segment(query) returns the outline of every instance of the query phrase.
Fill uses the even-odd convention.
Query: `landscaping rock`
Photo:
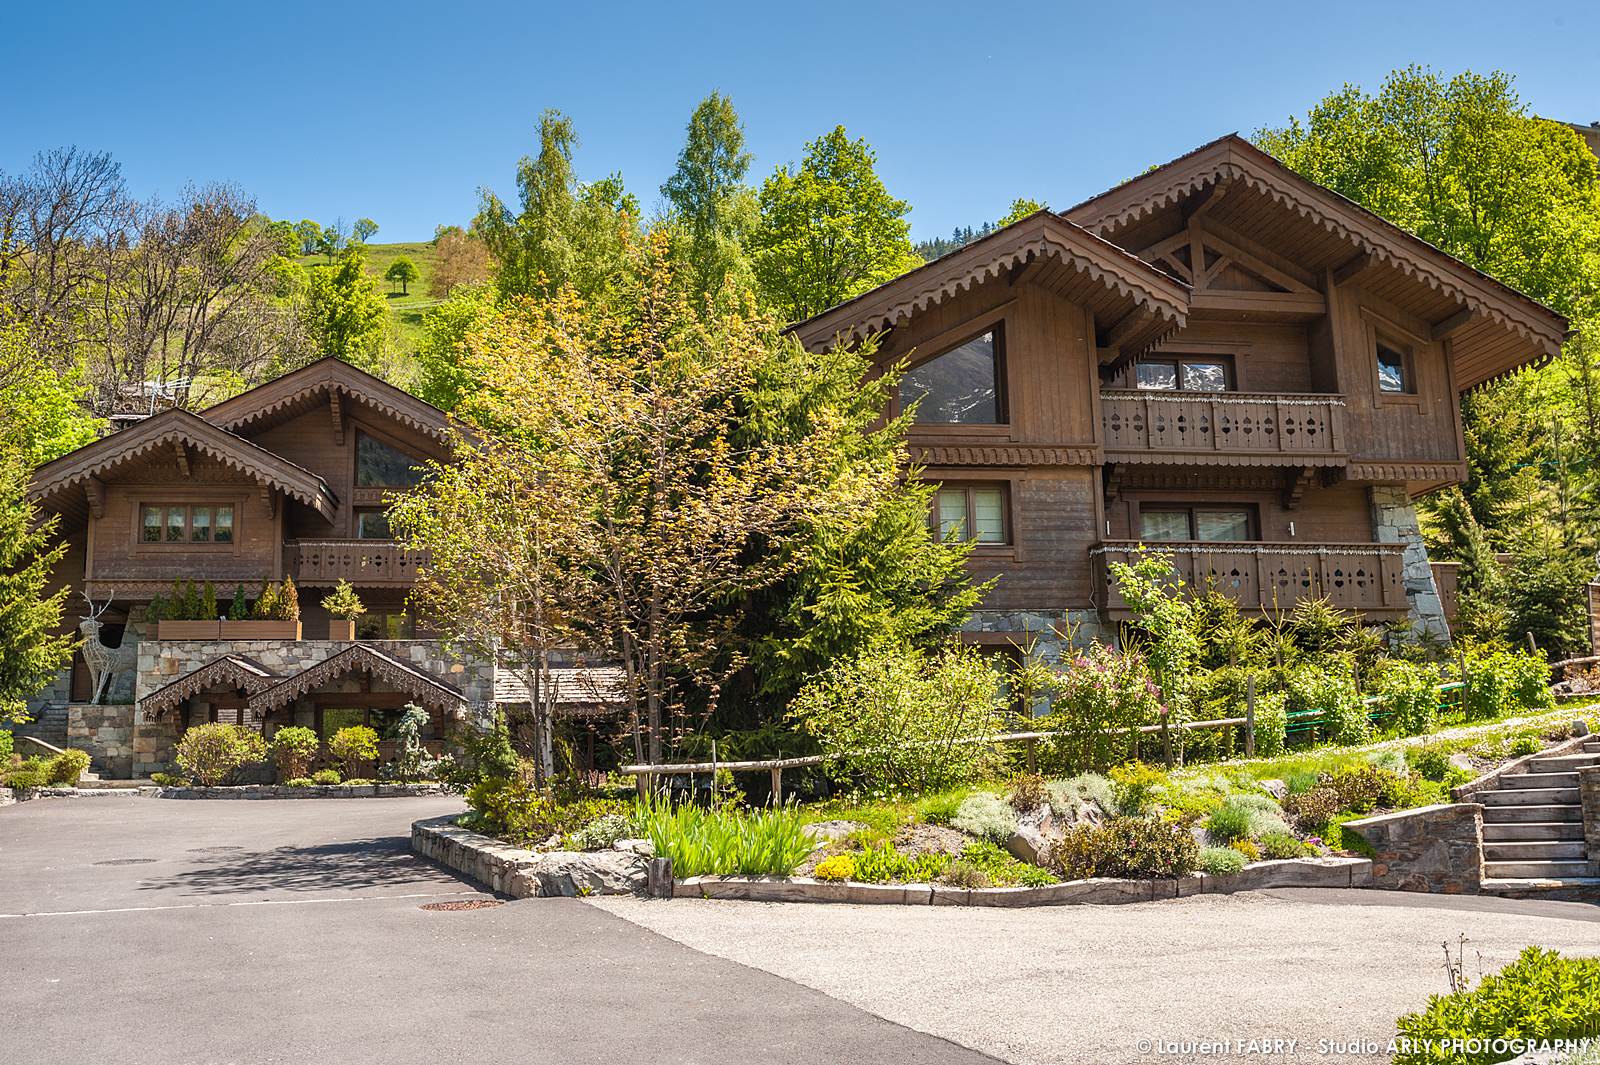
[[[1289,791],[1285,781],[1278,779],[1266,779],[1259,782],[1260,787],[1280,803],[1287,798]]]
[[[648,839],[623,839],[615,842],[611,849],[615,851],[641,855],[648,858],[654,855],[654,844]]]
[[[615,851],[587,852],[557,852],[541,854],[537,860],[520,869],[514,879],[519,880],[526,878],[534,889],[527,894],[543,897],[591,895],[644,894],[648,888],[648,860],[640,855]],[[513,886],[512,894],[520,894]]]
[[[1454,767],[1472,773],[1475,777],[1478,773],[1478,768],[1470,756],[1463,752],[1457,752],[1449,757],[1449,764]]]
[[[916,854],[937,852],[955,855],[960,854],[971,840],[969,836],[955,829],[944,826],[927,824],[914,824],[901,831],[894,841],[896,847],[901,853]]]
[[[1065,826],[1047,809],[1042,808],[1019,815],[1017,828],[1006,844],[1006,850],[1019,860],[1046,867],[1056,844],[1063,838]]]
[[[1586,737],[1591,734],[1589,727],[1586,721],[1582,719],[1576,719],[1571,723],[1570,730],[1571,737],[1578,738]]]
[[[811,823],[805,826],[806,830],[814,836],[824,845],[828,843],[848,837],[852,833],[867,827],[862,823],[849,820],[829,820]]]

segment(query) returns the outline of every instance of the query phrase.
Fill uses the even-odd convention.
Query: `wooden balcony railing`
[[[395,541],[353,539],[349,540],[301,540],[287,544],[287,565],[298,585],[332,585],[343,579],[357,585],[410,585],[415,581],[419,567],[427,562],[426,552],[407,549]]]
[[[1168,554],[1179,577],[1193,590],[1213,587],[1236,601],[1246,611],[1290,610],[1300,599],[1326,597],[1339,609],[1372,613],[1402,613],[1408,606],[1403,581],[1402,544],[1239,543],[1187,541],[1144,545],[1151,551]],[[1139,546],[1137,541],[1107,541],[1091,550],[1091,561],[1102,609],[1114,614],[1128,612],[1109,570],[1110,561],[1129,562]]]
[[[1330,394],[1189,393],[1140,390],[1102,390],[1101,401],[1104,447],[1109,459],[1117,461],[1161,461],[1163,456],[1215,456],[1225,463],[1230,456],[1331,457],[1344,454],[1344,397]]]

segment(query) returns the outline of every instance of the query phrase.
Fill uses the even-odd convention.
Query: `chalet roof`
[[[1122,350],[1135,352],[1152,346],[1186,322],[1189,286],[1114,244],[1053,213],[1041,210],[789,328],[803,343],[813,346],[827,343],[837,336],[857,337],[884,330],[991,278],[1015,278],[1030,264],[1039,263],[1038,281],[1086,304],[1101,323],[1119,322],[1133,315],[1138,325],[1120,339]]]
[[[622,705],[625,674],[621,667],[557,667],[549,671],[557,709],[575,715],[581,713],[582,708],[597,708],[609,711]],[[498,704],[529,704],[530,696],[524,679],[512,670],[501,668],[496,671],[493,700]]]
[[[331,395],[347,397],[433,438],[444,440],[450,435],[449,419],[443,411],[342,360],[329,356],[204,410],[201,416],[232,431],[247,432],[280,424],[316,406],[328,404]]]
[[[1463,391],[1524,365],[1552,358],[1569,332],[1568,321],[1559,313],[1461,261],[1354,202],[1307,179],[1236,134],[1229,134],[1062,212],[1064,217],[1102,236],[1132,246],[1126,236],[1144,220],[1205,191],[1226,201],[1209,216],[1223,218],[1240,231],[1274,229],[1279,243],[1296,247],[1296,262],[1310,270],[1355,268],[1366,262],[1391,269],[1390,279],[1368,286],[1384,298],[1442,326],[1448,320],[1458,385]]]
[[[30,498],[63,512],[81,504],[87,494],[93,507],[101,476],[119,466],[144,457],[162,448],[172,449],[175,463],[186,466],[189,447],[249,476],[262,484],[310,506],[332,521],[337,500],[321,477],[195,414],[173,408],[86,445],[36,469],[29,491]]]
[[[354,643],[335,654],[251,695],[250,706],[259,715],[293,702],[301,696],[352,673],[367,672],[394,686],[424,707],[450,712],[464,708],[467,700],[459,690],[412,664],[368,644]]]
[[[257,693],[280,678],[278,674],[246,657],[229,653],[214,659],[152,692],[139,701],[139,709],[147,721],[157,719],[189,698],[204,691],[223,687],[241,690],[248,694]]]

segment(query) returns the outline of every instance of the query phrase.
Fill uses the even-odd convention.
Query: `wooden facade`
[[[994,366],[993,399],[919,409],[910,439],[912,456],[942,486],[931,519],[942,529],[968,522],[974,575],[1001,579],[982,607],[989,639],[1016,620],[1127,616],[1106,569],[1144,541],[1170,552],[1179,571],[1198,585],[1214,585],[1252,609],[1286,609],[1310,594],[1382,619],[1443,613],[1408,500],[1466,476],[1459,397],[1470,388],[1555,354],[1568,329],[1561,316],[1292,172],[1238,137],[1230,135],[1060,214],[1037,213],[792,328],[812,348],[877,336],[881,361],[906,359],[914,398],[930,404],[955,367]]]

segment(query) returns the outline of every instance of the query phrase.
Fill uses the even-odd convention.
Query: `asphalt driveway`
[[[12,1030],[7,1046],[27,1049],[27,1060],[142,1063],[336,1063],[657,1062],[790,1062],[977,1063],[994,1059],[892,1022],[780,977],[694,950],[577,900],[528,900],[472,911],[428,912],[424,904],[482,898],[477,886],[409,853],[409,822],[460,808],[454,799],[192,801],[100,798],[39,800],[0,809],[0,1006]]]

